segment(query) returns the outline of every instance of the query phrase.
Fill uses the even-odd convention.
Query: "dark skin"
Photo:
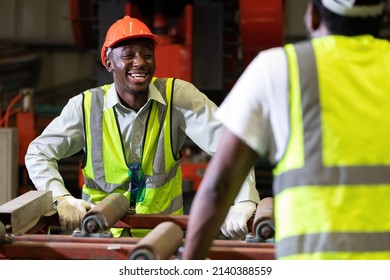
[[[105,61],[106,69],[113,74],[116,91],[123,105],[136,111],[146,104],[148,96],[148,87],[154,75],[156,69],[154,47],[154,43],[151,39],[145,38],[137,38],[124,41],[115,46]]]
[[[309,39],[313,38],[326,36],[330,34],[330,33],[321,17],[319,12],[316,6],[310,1],[307,6],[304,16],[304,23],[306,30],[307,36]]]
[[[195,197],[190,212],[190,216],[186,238],[185,247],[183,259],[205,259],[212,242],[216,237],[220,227],[226,216],[230,206],[234,203],[234,199],[237,195],[241,186],[250,170],[254,165],[259,157],[257,153],[231,132],[225,128],[217,152],[213,157],[209,164],[203,179]]]

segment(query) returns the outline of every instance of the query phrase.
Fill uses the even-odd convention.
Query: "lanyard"
[[[134,208],[135,210],[136,202],[141,202],[144,200],[145,196],[145,190],[146,180],[142,170],[142,167],[140,162],[134,162],[136,163],[131,163],[129,166],[129,176],[131,185],[130,198],[130,208]]]

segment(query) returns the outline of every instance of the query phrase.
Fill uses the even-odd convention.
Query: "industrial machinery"
[[[50,191],[30,191],[0,206],[0,259],[90,259],[141,260],[180,259],[185,241],[185,231],[187,227],[188,215],[170,215],[128,214],[127,199],[120,194],[111,194],[87,213],[82,222],[82,230],[77,229],[70,234],[60,233],[56,234],[54,229],[59,227],[57,211],[52,210],[52,200]],[[250,242],[234,240],[226,240],[214,239],[207,258],[218,260],[233,260],[258,259],[267,260],[274,259],[274,246],[272,234],[267,237],[268,241]],[[126,237],[114,238],[109,233],[110,227],[129,228],[139,228],[152,229],[144,238]],[[248,224],[248,228],[252,228],[253,224],[257,224],[257,219],[263,219],[259,216]]]
[[[248,242],[263,242],[274,238],[275,232],[274,208],[274,197],[266,197],[261,199],[257,207],[252,227],[251,233],[247,235],[246,240]]]

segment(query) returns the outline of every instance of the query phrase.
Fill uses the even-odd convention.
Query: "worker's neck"
[[[118,92],[118,95],[122,105],[137,112],[146,104],[147,100],[147,96],[148,96],[147,92],[143,92],[145,93],[133,93],[119,94]]]

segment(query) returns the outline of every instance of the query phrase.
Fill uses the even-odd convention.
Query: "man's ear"
[[[313,30],[317,30],[320,27],[322,19],[321,18],[317,5],[313,4],[312,5],[312,26]]]
[[[110,59],[108,58],[106,58],[105,61],[105,67],[108,72],[112,72],[113,70],[112,63]]]
[[[311,1],[308,1],[308,3],[305,14],[304,19],[304,23],[306,27],[306,29],[310,32],[312,32],[317,31],[321,24],[321,17],[318,10],[317,6]]]

